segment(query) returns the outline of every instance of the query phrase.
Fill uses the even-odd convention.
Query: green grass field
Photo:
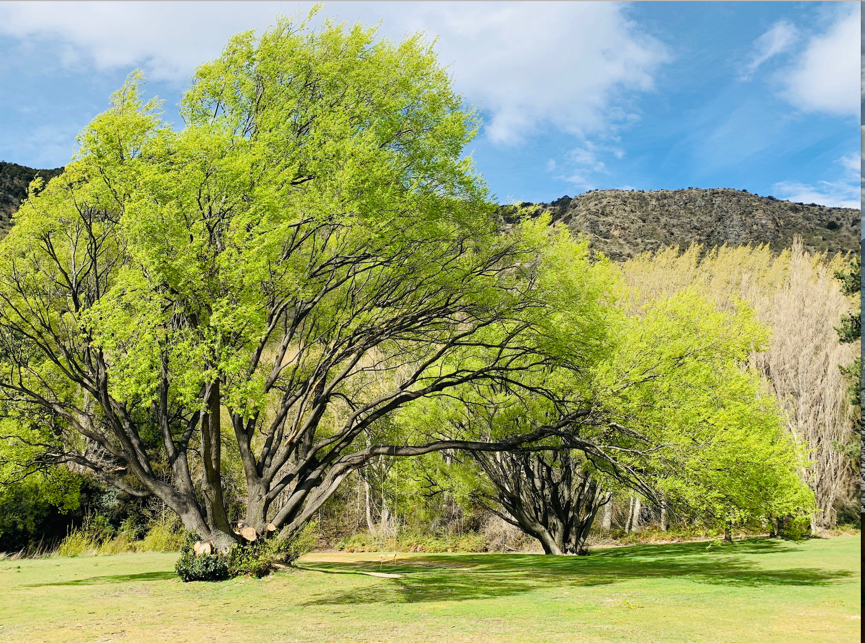
[[[134,554],[85,558],[0,561],[0,641],[27,643],[39,641],[227,641],[247,643],[301,641],[425,641],[712,642],[852,642],[860,640],[860,535],[793,543],[770,540],[739,541],[729,545],[698,543],[635,546],[595,551],[590,557],[551,557],[516,554],[400,554],[394,562],[379,562],[379,554],[310,554],[299,561],[298,568],[259,580],[248,578],[216,583],[181,583],[172,572],[176,554]],[[388,578],[369,576],[368,571],[398,576]]]

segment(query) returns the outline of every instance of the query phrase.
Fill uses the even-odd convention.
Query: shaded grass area
[[[824,586],[859,577],[856,571],[807,567],[768,569],[756,555],[789,554],[802,549],[777,540],[740,541],[734,546],[709,546],[718,553],[708,554],[705,542],[662,546],[649,545],[619,548],[599,552],[589,557],[551,557],[526,554],[492,555],[429,555],[401,558],[386,566],[387,572],[405,575],[394,584],[400,589],[394,596],[384,599],[376,588],[359,588],[342,595],[330,595],[312,601],[307,604],[375,603],[382,602],[456,601],[490,599],[516,595],[555,585],[564,588],[594,587],[654,579],[675,579],[695,583],[747,587]],[[351,562],[304,562],[298,567],[330,574],[358,574],[371,569],[367,560]]]
[[[769,540],[746,540],[727,545],[692,543],[636,546],[600,550],[587,557],[550,557],[526,554],[400,554],[391,562],[376,554],[313,554],[302,558],[295,570],[259,580],[237,579],[220,583],[180,583],[171,570],[177,554],[131,554],[99,558],[0,561],[0,584],[6,593],[0,611],[0,641],[381,641],[586,641],[647,642],[854,641],[861,637],[859,535],[794,543]],[[399,578],[371,577],[368,572],[386,572]]]

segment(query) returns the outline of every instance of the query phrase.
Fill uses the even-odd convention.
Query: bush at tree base
[[[229,578],[229,570],[226,557],[219,555],[196,555],[192,548],[198,538],[193,534],[189,534],[175,567],[176,572],[184,582],[197,581],[217,581]]]
[[[293,537],[282,539],[259,540],[250,543],[245,541],[232,546],[227,554],[204,554],[196,556],[192,548],[198,537],[193,533],[189,534],[174,569],[184,582],[197,581],[218,581],[238,576],[247,575],[261,578],[272,572],[277,564],[288,565],[305,553],[311,550],[314,544],[315,523],[309,523],[303,530]]]

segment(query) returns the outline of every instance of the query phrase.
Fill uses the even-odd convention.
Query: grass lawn
[[[18,643],[42,641],[228,641],[244,643],[302,641],[433,641],[702,642],[706,643],[860,641],[860,535],[792,543],[772,540],[747,540],[728,545],[698,543],[635,546],[595,551],[590,557],[552,557],[516,554],[400,554],[394,562],[379,563],[379,554],[311,554],[301,559],[296,570],[261,579],[236,579],[220,583],[181,583],[172,572],[176,554],[134,554],[89,558],[0,561],[0,640]],[[365,572],[380,572],[400,577],[374,577]]]

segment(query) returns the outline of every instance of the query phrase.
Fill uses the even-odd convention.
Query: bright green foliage
[[[0,486],[0,551],[21,551],[32,545],[48,547],[59,538],[63,536],[62,527],[56,527],[60,514],[65,514],[77,508],[79,480],[63,471],[51,471],[43,474],[37,474],[26,479]]]
[[[53,467],[51,462],[42,458],[43,450],[38,443],[39,436],[47,433],[34,424],[24,428],[7,418],[0,420],[0,551],[22,550],[29,545],[42,542],[47,545],[63,535],[46,522],[59,514],[66,514],[77,509],[79,505],[79,491],[81,480],[67,470]],[[25,470],[21,471],[21,463],[25,463]]]
[[[579,412],[591,403],[588,387],[597,366],[614,350],[624,315],[616,300],[623,290],[620,277],[612,264],[602,257],[595,261],[589,259],[587,240],[574,240],[565,226],[550,226],[548,215],[525,221],[512,234],[527,245],[538,249],[532,277],[536,282],[535,296],[542,304],[523,312],[521,317],[528,323],[525,357],[514,359],[513,366],[519,374],[493,383],[468,384],[438,397],[430,396],[408,406],[399,416],[398,426],[402,432],[409,425],[429,438],[442,435],[437,426],[451,437],[477,438],[483,436],[500,438],[525,432],[545,421],[556,423],[564,415]],[[454,354],[452,360],[461,364],[470,359],[485,360],[487,356],[467,351]],[[514,395],[517,388],[531,389],[536,395]],[[478,415],[472,411],[486,405],[491,413]],[[532,350],[544,355],[544,363],[538,364]]]
[[[418,455],[444,449],[506,449],[544,439],[543,447],[566,443],[591,455],[596,466],[631,482],[644,475],[664,491],[717,513],[771,508],[776,512],[795,504],[783,478],[795,457],[774,431],[781,423],[774,408],[737,364],[761,333],[744,308],[726,317],[692,295],[656,302],[642,318],[627,319],[618,303],[624,293],[619,273],[606,260],[589,261],[587,247],[546,217],[526,218],[503,235],[485,186],[462,151],[479,126],[420,34],[396,43],[376,38],[376,30],[325,23],[320,31],[283,18],[259,36],[249,32],[233,37],[220,57],[199,67],[180,105],[186,127],[175,132],[159,119],[159,102],[142,99],[143,76],[136,72],[112,98],[112,107],[81,132],[77,157],[37,195],[36,184],[0,248],[0,386],[6,431],[20,442],[16,465],[24,473],[52,464],[81,466],[132,496],[157,496],[181,517],[185,526],[226,553],[234,543],[228,495],[245,492],[245,521],[260,531],[272,521],[285,541],[298,533],[347,476],[377,457]],[[698,499],[670,476],[675,471],[701,492]],[[769,465],[749,469],[745,446]],[[749,480],[740,487],[724,482],[734,471]]]
[[[630,486],[652,499],[665,498],[671,511],[716,522],[774,515],[808,515],[814,498],[798,475],[807,462],[802,448],[791,440],[779,407],[756,372],[746,367],[750,351],[765,349],[769,331],[756,321],[753,310],[742,302],[722,311],[692,288],[679,293],[654,299],[635,316],[625,317],[619,307],[609,306],[594,318],[598,328],[595,344],[578,345],[582,333],[567,334],[574,319],[591,319],[584,301],[570,309],[567,296],[558,300],[559,313],[547,321],[551,337],[570,337],[573,343],[546,344],[549,354],[558,355],[555,367],[522,374],[521,385],[543,393],[531,397],[521,396],[505,386],[473,387],[451,391],[442,399],[425,398],[398,416],[430,439],[450,430],[456,435],[503,435],[514,431],[525,432],[553,423],[570,409],[572,417],[566,429],[543,442],[546,446],[567,445],[585,453],[605,491]],[[440,486],[467,503],[480,497],[496,498],[496,489],[468,459],[459,464],[431,455],[416,465],[425,467],[423,478],[440,481]],[[610,276],[606,292],[623,292]],[[574,364],[577,354],[595,358]],[[571,259],[559,265],[579,266]],[[520,469],[529,476],[529,464]],[[554,472],[551,481],[563,478]],[[550,481],[542,485],[550,492]]]
[[[770,514],[780,515],[806,513],[814,499],[796,474],[807,460],[785,431],[782,413],[755,373],[745,368],[749,351],[763,348],[767,339],[766,329],[757,323],[750,308],[741,303],[733,313],[721,312],[692,289],[647,304],[642,317],[632,317],[617,355],[599,371],[599,396],[612,414],[621,418],[620,422],[635,430],[632,447],[636,453],[623,452],[621,459],[646,478],[657,491],[694,512],[719,519],[740,518]]]
[[[421,35],[410,36],[397,44],[376,37],[375,30],[326,24],[318,31],[282,18],[260,36],[247,32],[233,38],[220,57],[199,67],[180,105],[186,128],[175,132],[159,120],[158,101],[144,101],[138,72],[112,98],[112,107],[80,133],[80,151],[63,173],[21,207],[13,232],[0,243],[0,367],[0,385],[8,394],[5,413],[17,427],[38,427],[32,461],[79,465],[133,496],[156,495],[183,518],[184,525],[226,552],[234,541],[228,514],[228,482],[245,484],[246,521],[260,530],[272,520],[286,538],[303,526],[346,477],[377,455],[414,455],[447,447],[444,443],[412,445],[389,416],[415,399],[480,380],[518,388],[556,360],[582,369],[602,352],[610,270],[590,267],[585,259],[560,267],[575,247],[563,231],[551,233],[544,222],[526,222],[502,236],[485,186],[461,152],[478,127]],[[517,426],[477,437],[524,441]],[[223,443],[226,453],[243,471],[223,471]]]

